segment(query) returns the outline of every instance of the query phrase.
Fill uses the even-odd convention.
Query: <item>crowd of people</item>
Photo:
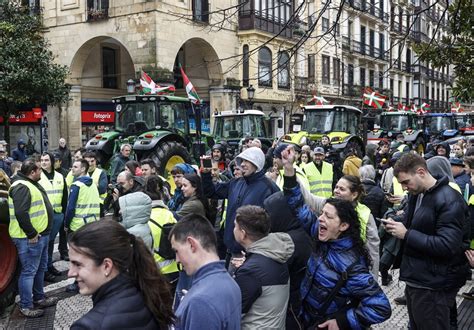
[[[0,144],[0,167],[9,190],[10,234],[18,250],[21,266],[19,281],[19,310],[25,317],[41,317],[44,309],[57,303],[57,297],[46,297],[43,281],[54,282],[61,273],[54,267],[53,248],[58,234],[60,259],[70,262],[68,276],[75,280],[65,290],[92,296],[93,308],[72,325],[73,329],[138,327],[148,329],[165,329],[172,326],[176,329],[358,329],[384,322],[391,317],[391,306],[382,288],[392,282],[391,270],[400,268],[400,280],[406,283],[405,295],[395,301],[408,307],[410,329],[426,328],[443,329],[457,327],[456,294],[471,276],[470,266],[474,267],[473,239],[474,199],[474,148],[462,140],[452,148],[445,142],[432,141],[423,156],[418,154],[398,136],[394,141],[367,145],[364,156],[357,146],[338,151],[332,147],[328,136],[323,136],[319,144],[299,146],[277,140],[265,152],[259,139],[244,139],[232,160],[226,144],[215,144],[199,164],[178,163],[170,171],[171,181],[161,177],[153,159],[134,160],[130,144],[123,144],[107,171],[99,167],[96,153],[80,148],[71,153],[62,138],[58,150],[15,160],[5,157],[5,146]],[[473,293],[465,292],[463,296],[473,300]]]

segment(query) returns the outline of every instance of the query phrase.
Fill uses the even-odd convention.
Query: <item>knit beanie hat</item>
[[[260,148],[256,147],[250,147],[245,150],[239,154],[236,158],[236,162],[239,167],[243,159],[250,162],[256,166],[257,170],[256,172],[260,172],[263,168],[265,163],[265,156],[263,152]]]

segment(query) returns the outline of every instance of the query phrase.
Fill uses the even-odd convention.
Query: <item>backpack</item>
[[[175,259],[176,256],[174,251],[172,248],[171,243],[169,238],[169,234],[175,223],[169,223],[162,225],[161,225],[152,219],[150,219],[150,223],[151,222],[155,225],[161,229],[160,239],[160,243],[158,249],[154,249],[154,253],[156,253],[162,257],[163,258],[167,260]]]

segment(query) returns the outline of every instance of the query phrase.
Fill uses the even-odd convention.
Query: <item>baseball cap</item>
[[[320,147],[316,147],[313,152],[315,153],[313,154],[325,154],[324,148]]]
[[[455,157],[451,157],[449,160],[449,161],[451,165],[464,166],[463,160],[459,158]]]

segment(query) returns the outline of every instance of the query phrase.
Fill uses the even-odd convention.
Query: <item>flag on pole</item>
[[[424,102],[424,104],[423,102],[417,112],[419,114],[424,114],[430,111],[430,105]]]
[[[183,80],[188,97],[188,98],[193,104],[198,105],[202,102],[201,101],[194,87],[185,73],[182,67],[180,65],[180,68]]]
[[[456,113],[465,111],[464,110],[461,106],[460,102],[453,102],[451,106],[451,112]]]
[[[330,101],[326,100],[323,96],[319,96],[313,95],[313,96],[308,102],[308,104],[314,102],[315,105],[319,105],[320,106],[330,104]]]
[[[163,92],[166,91],[174,92],[175,90],[174,86],[167,86],[161,87],[163,86],[157,85],[143,70],[141,76],[140,80],[140,84],[142,88],[142,93],[147,94],[158,94]]]
[[[369,88],[364,89],[363,98],[363,102],[369,106],[380,109],[382,108],[385,102],[386,96],[383,95]]]
[[[387,109],[388,113],[389,112],[395,111],[395,108],[391,105],[389,105]]]
[[[398,110],[401,111],[409,111],[409,107],[406,107],[408,106],[401,104],[403,103],[399,103],[398,106]]]

